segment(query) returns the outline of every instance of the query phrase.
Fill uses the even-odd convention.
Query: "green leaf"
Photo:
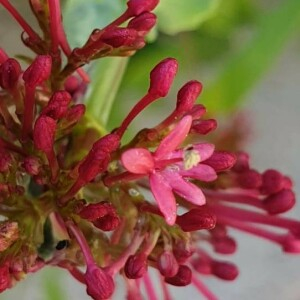
[[[155,12],[158,17],[158,24],[159,30],[167,34],[173,35],[183,31],[187,31],[194,30],[202,23],[212,16],[216,10],[220,2],[219,0],[161,0]]]
[[[291,36],[300,26],[300,0],[289,0],[284,2],[275,9],[269,12],[268,14],[264,13],[260,22],[256,33],[253,38],[239,53],[235,54],[231,58],[225,65],[222,71],[214,82],[208,88],[204,89],[201,99],[210,110],[220,112],[220,110],[227,111],[234,108],[243,100],[243,96],[251,89],[271,66],[274,62]]]
[[[65,4],[63,9],[64,23],[69,42],[73,47],[77,47],[82,45],[86,41],[88,37],[95,28],[102,28],[108,24],[115,19],[125,11],[126,7],[126,2],[122,0],[91,0],[87,1],[77,0],[68,0]]]
[[[91,94],[88,98],[86,104],[88,113],[95,118],[96,121],[105,126],[109,117],[112,106],[121,82],[123,75],[125,71],[128,60],[128,58],[118,57],[113,57],[111,58],[105,58],[100,60],[96,63],[95,68],[91,77],[93,80],[91,84]]]

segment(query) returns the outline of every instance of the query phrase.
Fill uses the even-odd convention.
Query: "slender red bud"
[[[64,91],[58,91],[53,94],[48,103],[46,107],[42,110],[41,115],[47,115],[47,116],[52,118],[52,119],[56,120],[60,119],[65,116],[68,110],[68,106],[71,100],[71,96],[68,92]]]
[[[121,221],[118,215],[116,214],[107,214],[107,215],[94,221],[93,222],[94,226],[95,226],[101,230],[104,231],[111,231],[116,229],[120,225]]]
[[[240,173],[238,172],[243,172],[249,170],[249,155],[247,153],[243,152],[237,152],[236,155],[236,162],[232,169],[234,171]]]
[[[295,195],[290,189],[282,189],[282,190],[275,194],[273,194],[264,199],[263,202],[264,207],[268,212],[270,215],[279,214],[285,212],[289,210],[294,206],[296,202]]]
[[[38,175],[40,171],[40,167],[41,165],[38,158],[30,156],[28,157],[26,157],[23,162],[23,167],[27,173],[33,176],[36,175]]]
[[[211,157],[209,159],[205,160],[205,164],[209,165],[217,171],[223,171],[229,169],[235,164],[236,160],[236,158],[234,154],[228,152],[222,151],[215,151]]]
[[[157,98],[164,97],[167,95],[175,77],[178,68],[178,64],[176,60],[172,58],[166,58],[154,67],[150,74],[150,86],[148,92],[148,93]]]
[[[102,269],[95,264],[87,266],[87,270],[84,277],[85,277],[86,284],[87,288],[87,294],[93,298],[95,300],[104,300],[108,298],[113,294],[115,286],[114,287],[114,282],[111,276],[108,274]]]
[[[35,87],[43,82],[48,79],[51,73],[52,60],[50,55],[38,55],[29,67],[27,68],[23,74],[23,79],[25,82],[25,84],[31,87]]]
[[[138,37],[138,33],[135,29],[129,28],[115,28],[110,30],[103,33],[100,38],[102,42],[115,48],[118,48],[124,46],[131,46],[137,38]]]
[[[237,248],[236,241],[230,237],[226,236],[222,237],[212,237],[212,238],[211,242],[214,248],[215,252],[222,254],[231,254],[235,253]]]
[[[255,170],[251,169],[247,170],[238,174],[237,181],[239,185],[243,188],[248,189],[256,189],[260,187],[262,183],[262,177],[260,173]]]
[[[7,89],[8,90],[14,88],[18,80],[21,73],[21,67],[17,60],[10,58],[9,57],[0,67],[0,85],[3,89]]]
[[[212,269],[212,273],[217,277],[221,279],[230,281],[236,279],[239,273],[238,268],[233,264],[229,262],[212,261],[211,265]]]
[[[262,181],[261,192],[264,194],[271,194],[279,192],[283,187],[284,179],[283,180],[283,175],[279,172],[275,170],[271,169],[270,170],[266,170],[262,175]]]
[[[147,261],[147,256],[143,253],[139,253],[141,254],[132,255],[128,258],[124,267],[124,271],[127,278],[132,279],[137,279],[143,277],[143,276],[147,271],[148,266]]]
[[[209,119],[205,120],[194,120],[191,127],[191,132],[203,135],[205,135],[213,131],[217,128],[217,121],[214,119]]]
[[[115,212],[115,209],[111,203],[104,201],[103,202],[97,203],[92,203],[85,206],[80,210],[78,214],[80,215],[80,217],[89,221],[94,221],[105,216],[110,213]]]
[[[216,216],[209,212],[210,211],[205,208],[201,207],[199,208],[191,209],[191,210],[184,214],[176,218],[176,224],[180,226],[183,231],[187,232],[196,231],[204,229],[211,229],[215,227],[216,223]]]
[[[152,14],[154,13],[144,12],[131,20],[128,24],[127,28],[132,28],[139,32],[148,32],[153,28],[156,23],[156,15]]]
[[[175,286],[185,286],[190,284],[192,279],[192,272],[190,268],[188,266],[184,265],[180,265],[177,274],[173,277],[165,278],[165,282]]]
[[[202,84],[199,82],[194,80],[186,83],[178,92],[177,96],[177,100],[176,111],[180,114],[182,114],[188,112],[192,109],[194,105],[196,100],[200,94],[202,90]]]
[[[158,257],[157,262],[157,266],[162,276],[167,277],[172,277],[176,275],[178,271],[179,267],[179,266],[176,259],[174,255],[171,251],[163,251]]]
[[[127,3],[128,8],[127,11],[131,16],[136,16],[141,14],[144,12],[151,11],[156,7],[159,2],[159,0],[129,0]]]

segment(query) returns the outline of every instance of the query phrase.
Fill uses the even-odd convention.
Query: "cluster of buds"
[[[108,299],[114,294],[116,277],[121,276],[127,285],[127,299],[142,299],[142,282],[150,299],[157,299],[148,268],[153,268],[161,282],[164,299],[172,299],[167,285],[182,286],[192,284],[208,299],[217,299],[201,280],[201,275],[212,275],[225,280],[234,280],[238,274],[238,268],[230,262],[216,260],[201,246],[210,243],[214,252],[225,255],[234,253],[237,248],[236,242],[229,234],[228,228],[234,228],[266,239],[280,245],[286,253],[300,253],[300,222],[279,216],[292,208],[295,203],[291,180],[274,169],[261,173],[250,168],[248,154],[216,150],[213,143],[205,142],[205,136],[216,129],[218,123],[213,119],[203,119],[207,109],[196,101],[202,90],[201,83],[192,79],[179,89],[174,110],[156,126],[140,130],[126,145],[123,141],[123,135],[134,119],[151,103],[167,96],[177,72],[178,67],[176,59],[167,58],[155,66],[151,72],[149,89],[131,110],[117,129],[105,134],[93,127],[85,115],[85,106],[77,101],[78,94],[84,93],[80,79],[73,74],[76,70],[83,81],[87,81],[87,75],[79,68],[90,60],[107,56],[128,56],[145,45],[144,37],[155,24],[156,18],[152,12],[159,0],[128,0],[126,12],[104,28],[94,30],[83,46],[72,50],[67,41],[62,24],[59,0],[30,0],[31,7],[44,35],[40,37],[7,0],[0,0],[0,4],[6,8],[24,29],[23,42],[37,54],[25,71],[19,62],[0,49],[0,293],[10,288],[27,273],[36,272],[47,265],[65,269],[77,280],[86,285],[88,295],[97,300]],[[284,234],[265,229],[265,225],[285,230]],[[67,64],[63,67],[61,49],[67,57]]]

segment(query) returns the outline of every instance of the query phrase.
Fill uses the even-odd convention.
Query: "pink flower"
[[[206,161],[213,153],[215,147],[211,144],[197,144],[189,148],[177,150],[178,146],[184,141],[190,130],[192,122],[192,117],[188,115],[183,118],[177,125],[162,141],[154,153],[152,153],[148,150],[143,148],[133,148],[123,153],[121,160],[124,167],[131,173],[149,176],[150,186],[155,199],[168,224],[173,225],[176,219],[176,202],[174,193],[196,205],[201,205],[205,204],[205,197],[200,188],[188,181],[187,178],[192,178],[207,182],[215,180],[217,176],[215,170],[211,167],[199,162]]]

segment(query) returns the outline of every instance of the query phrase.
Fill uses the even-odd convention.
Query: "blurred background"
[[[204,89],[199,101],[207,107],[209,115],[220,120],[218,131],[221,135],[224,128],[228,128],[240,137],[241,142],[225,146],[245,149],[251,156],[252,166],[260,171],[269,168],[275,168],[292,177],[294,181],[296,194],[300,195],[300,165],[299,161],[300,145],[300,4],[299,0],[162,0],[157,10],[158,25],[149,38],[149,44],[130,59],[104,59],[98,63],[91,63],[88,69],[93,79],[89,92],[88,103],[92,103],[96,97],[107,97],[111,112],[106,114],[107,125],[109,129],[116,127],[132,106],[143,94],[147,89],[149,71],[157,62],[166,57],[174,57],[179,60],[180,69],[171,93],[165,100],[160,100],[145,111],[132,128],[129,135],[142,126],[146,127],[159,121],[163,115],[171,111],[175,104],[175,96],[179,87],[189,80],[196,79],[203,83]],[[235,282],[224,282],[211,278],[203,280],[221,300],[244,299],[300,300],[300,257],[283,254],[279,247],[238,232],[232,232],[239,244],[239,249],[235,255],[229,258],[239,266],[241,274]],[[64,22],[72,46],[81,45],[93,28],[100,28],[120,14],[125,6],[125,1],[117,0],[65,0],[64,5]],[[0,295],[0,299],[9,300],[15,299],[34,300],[88,299],[84,287],[59,270],[48,269],[40,273],[31,275],[14,288]],[[30,55],[20,41],[21,29],[0,6],[0,46],[11,56],[26,53]],[[202,299],[192,287],[173,289],[174,299]],[[17,6],[28,21],[35,24],[30,14],[27,1],[10,1]],[[288,216],[300,219],[300,204]],[[123,299],[124,296],[117,294],[116,299]],[[114,82],[109,82],[106,78],[113,78]]]

